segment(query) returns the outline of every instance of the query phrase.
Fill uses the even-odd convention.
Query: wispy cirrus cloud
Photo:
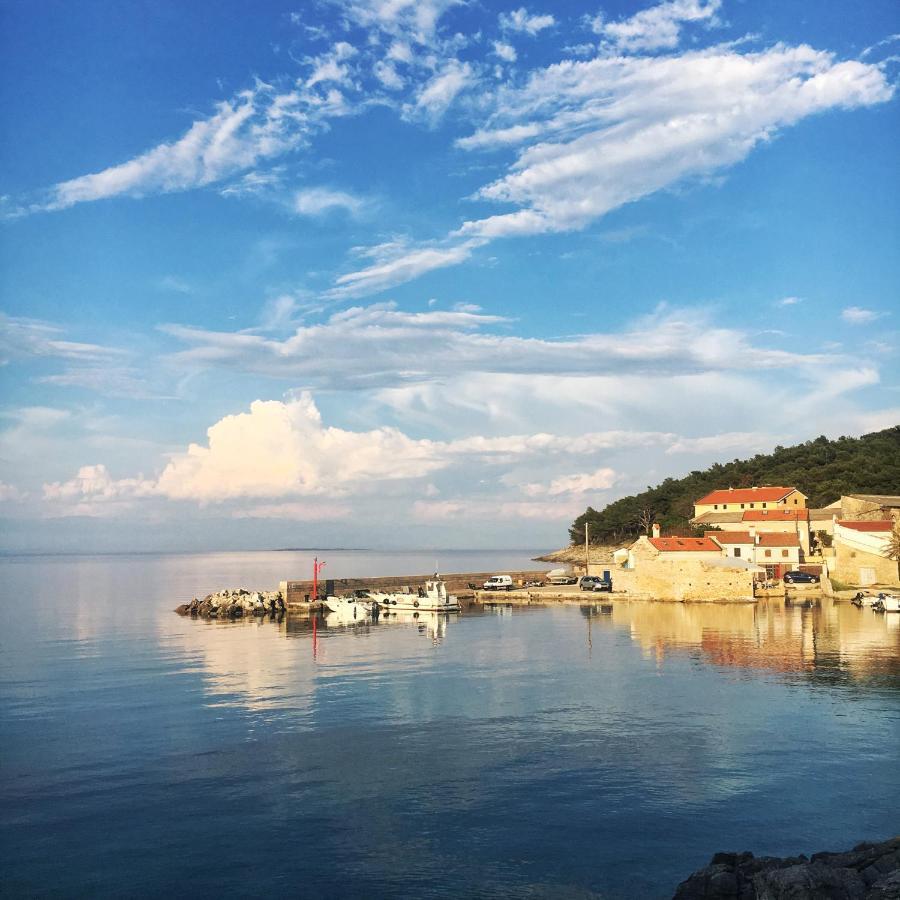
[[[683,23],[701,21],[712,24],[721,5],[720,0],[669,0],[643,10],[630,17],[614,21],[607,21],[601,13],[589,20],[592,30],[602,38],[618,52],[641,52],[675,48],[680,40]]]
[[[483,125],[455,144],[466,151],[518,148],[517,157],[504,174],[477,190],[477,200],[514,207],[512,211],[470,220],[444,239],[438,252],[430,245],[414,246],[391,264],[342,274],[334,289],[357,296],[376,292],[432,270],[466,261],[479,241],[583,229],[615,209],[688,180],[706,177],[740,163],[756,148],[806,117],[832,110],[869,106],[889,101],[895,90],[879,66],[839,60],[829,52],[780,44],[755,53],[741,53],[733,45],[667,56],[610,56],[581,61],[568,60],[532,72],[523,85],[503,85],[486,101],[492,110]],[[715,4],[663,4],[668,14],[695,8],[706,17]]]
[[[842,320],[853,325],[859,325],[868,324],[884,317],[886,313],[857,306],[850,306],[843,309],[841,313]]]
[[[603,373],[672,375],[677,373],[812,368],[833,362],[835,357],[791,352],[756,345],[747,332],[715,325],[708,310],[661,309],[617,332],[593,332],[554,339],[526,338],[496,331],[496,326],[506,324],[502,318],[470,309],[405,312],[390,302],[340,311],[319,324],[301,325],[292,336],[280,341],[258,334],[212,332],[175,325],[164,326],[165,332],[192,346],[174,355],[172,362],[193,368],[220,366],[301,381],[305,387],[358,390],[432,381],[459,372],[586,375]],[[336,357],[343,361],[339,367],[331,363]]]

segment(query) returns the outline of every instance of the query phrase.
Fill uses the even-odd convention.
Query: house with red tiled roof
[[[795,487],[777,486],[754,486],[750,488],[732,488],[715,490],[694,502],[694,517],[697,518],[707,513],[756,511],[765,510],[805,509],[807,497]]]
[[[780,568],[782,572],[773,572],[769,574],[778,575],[790,568],[795,568],[800,563],[802,548],[798,535],[794,533],[759,533],[752,524],[748,531],[735,532],[729,531],[706,531],[706,537],[717,543],[723,550],[727,556],[751,561],[761,565]]]
[[[764,572],[751,561],[727,556],[721,545],[709,536],[699,537],[661,536],[659,525],[653,524],[651,536],[641,536],[627,549],[614,554],[615,565],[614,584],[627,595],[665,600],[696,601],[737,600],[744,601],[753,599],[754,576]]]
[[[728,531],[744,531],[753,526],[759,533],[772,532],[794,534],[798,536],[803,554],[810,551],[809,511],[806,506],[806,496],[793,487],[764,487],[712,491],[695,503],[695,515],[691,523],[703,526],[716,526]]]

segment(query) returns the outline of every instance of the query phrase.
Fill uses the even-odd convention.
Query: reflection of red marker
[[[313,657],[315,661],[317,654],[317,613],[313,619],[312,627],[313,639],[312,643],[313,651]]]

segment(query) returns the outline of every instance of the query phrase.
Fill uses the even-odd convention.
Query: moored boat
[[[448,594],[445,583],[436,575],[435,578],[428,581],[414,593],[406,593],[370,591],[369,596],[380,609],[388,611],[453,612],[459,611],[460,607],[456,596]]]
[[[900,612],[900,595],[883,593],[879,593],[878,597],[873,605],[873,609],[882,612]]]

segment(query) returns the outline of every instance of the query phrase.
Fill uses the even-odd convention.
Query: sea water
[[[900,830],[900,618],[825,600],[814,606],[639,603],[586,595],[584,605],[539,608],[475,607],[447,618],[402,616],[349,625],[303,616],[274,621],[205,622],[176,616],[175,605],[224,587],[275,588],[279,580],[310,577],[311,552],[106,556],[24,556],[0,558],[4,620],[0,638],[0,892],[6,896],[550,897],[668,897],[677,883],[720,849],[786,855],[887,838]],[[529,552],[387,554],[321,550],[330,577],[530,568]]]

